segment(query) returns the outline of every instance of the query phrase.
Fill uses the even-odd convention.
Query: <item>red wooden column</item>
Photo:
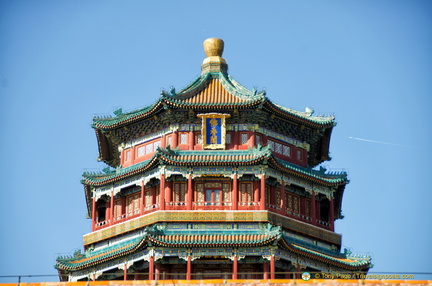
[[[237,174],[234,174],[233,177],[233,181],[232,198],[232,205],[231,209],[234,210],[238,210],[238,181]]]
[[[266,208],[266,204],[265,187],[265,174],[262,174],[261,176],[260,193],[260,210],[265,210]]]
[[[275,256],[273,255],[271,255],[270,260],[270,279],[275,279]]]
[[[176,148],[178,144],[178,132],[176,131],[174,131],[172,137],[172,144],[171,149]]]
[[[193,195],[192,184],[192,176],[193,175],[189,174],[188,179],[187,191],[187,195],[186,202],[187,210],[192,210],[192,199]]]
[[[295,275],[296,279],[300,279],[301,277],[300,268],[300,264],[297,264],[296,271]]]
[[[189,151],[190,150],[194,150],[194,144],[195,146],[194,139],[194,133],[193,131],[189,131],[188,136]]]
[[[165,210],[165,176],[166,175],[162,174],[160,176],[160,185],[159,202],[159,209],[161,210]]]
[[[312,224],[315,225],[317,224],[316,207],[316,202],[315,193],[312,189],[311,196],[311,212],[312,220]]]
[[[281,184],[280,193],[280,197],[281,203],[280,201],[281,212],[282,214],[286,214],[286,207],[285,188],[285,183],[282,179]]]
[[[238,259],[236,255],[234,255],[233,263],[232,278],[233,279],[238,279]]]
[[[126,281],[128,277],[128,269],[127,264],[125,261],[124,268],[124,274],[123,272],[124,279],[122,280]]]
[[[172,200],[172,190],[173,182],[171,181],[167,181],[165,182],[166,184],[166,202],[171,202]]]
[[[96,201],[94,196],[92,199],[92,231],[96,230],[95,229],[96,223]]]
[[[237,150],[238,150],[239,140],[240,132],[236,131],[232,133],[233,139],[232,137],[234,148],[232,149]]]
[[[163,149],[167,148],[166,147],[166,142],[167,138],[166,135],[163,135],[161,138],[160,144],[160,148]]]
[[[145,185],[143,180],[141,183],[141,197],[140,212],[141,216],[144,212],[145,198]]]
[[[150,256],[149,259],[149,280],[154,280],[155,266],[154,260],[154,256]]]
[[[114,206],[115,198],[114,191],[111,192],[110,209],[110,218],[109,225],[113,225],[114,223]]]
[[[250,131],[249,134],[249,147],[254,148],[255,146],[255,133],[254,131]]]
[[[331,231],[334,231],[334,223],[335,219],[334,210],[334,197],[331,197],[330,200],[330,216],[329,216],[330,227]]]
[[[263,266],[263,279],[268,279],[269,266],[269,262],[268,261],[264,261]]]
[[[186,277],[186,280],[191,280],[192,266],[191,256],[188,256],[187,261]]]
[[[254,196],[253,200],[256,206],[258,204],[259,200],[259,185],[258,181],[253,181],[254,192]]]

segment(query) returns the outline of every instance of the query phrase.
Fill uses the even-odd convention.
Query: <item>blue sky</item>
[[[161,88],[183,88],[199,74],[203,57],[202,42],[209,37],[219,37],[225,41],[224,57],[234,78],[248,88],[266,89],[270,99],[286,107],[302,110],[307,106],[314,108],[317,114],[334,114],[338,123],[333,132],[330,150],[333,159],[323,165],[334,170],[346,169],[351,181],[345,192],[343,204],[344,219],[336,222],[336,232],[343,234],[343,246],[357,253],[372,255],[374,266],[371,272],[432,273],[432,220],[430,170],[432,147],[431,117],[432,98],[432,2],[427,0],[274,1],[120,1],[0,0],[0,140],[2,195],[0,213],[0,276],[15,275],[57,274],[53,266],[58,255],[69,254],[82,247],[82,235],[91,232],[80,177],[85,169],[102,169],[105,165],[96,161],[98,153],[96,139],[90,124],[94,115],[109,113],[122,106],[123,110],[134,110],[157,101]],[[56,276],[39,278],[24,278],[23,282],[59,280]],[[0,283],[17,282],[17,278],[0,278]],[[432,279],[432,275],[415,274],[417,279]]]

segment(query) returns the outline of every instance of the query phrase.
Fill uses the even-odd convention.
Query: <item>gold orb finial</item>
[[[203,42],[204,50],[205,53],[207,57],[211,57],[215,56],[222,57],[222,55],[224,47],[224,43],[222,39],[216,38],[208,38]]]

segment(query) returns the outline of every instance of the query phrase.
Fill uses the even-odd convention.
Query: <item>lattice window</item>
[[[240,143],[241,145],[249,143],[248,142],[248,134],[246,133],[241,133],[241,138],[240,142],[241,141]]]
[[[124,160],[128,161],[131,160],[131,151],[129,150],[127,151],[126,152],[126,159]]]
[[[154,144],[154,151],[156,151],[158,147],[162,146],[161,145],[161,141],[155,141]]]
[[[185,201],[186,191],[186,183],[174,183],[174,201],[177,202],[183,202]]]
[[[226,133],[226,139],[225,137],[226,141],[226,144],[232,144],[232,133]]]
[[[287,156],[291,156],[291,150],[290,146],[283,145],[282,152],[282,154]]]
[[[275,152],[282,154],[282,144],[276,142],[275,145]]]
[[[126,210],[127,216],[130,216],[139,213],[139,202],[140,194],[135,194],[128,196],[126,199]]]
[[[141,156],[145,155],[145,146],[141,146],[137,148],[137,157],[141,157]]]
[[[200,202],[204,202],[204,188],[203,184],[197,184],[196,187],[197,201]]]
[[[114,219],[117,220],[121,218],[122,212],[121,200],[119,199],[115,199],[114,204]]]
[[[295,195],[293,195],[293,212],[299,214],[300,212],[300,200],[299,196]]]
[[[271,140],[268,140],[268,145],[270,149],[270,150],[274,151],[275,149],[275,142]]]
[[[253,196],[252,183],[240,183],[240,201],[243,202],[252,202],[253,200]]]
[[[275,199],[276,197],[275,205],[280,206],[281,202],[281,195],[280,188],[277,188],[275,192]]]
[[[170,137],[167,137],[167,145],[173,146],[172,145],[172,136],[168,136]]]
[[[225,202],[229,202],[230,200],[230,185],[229,183],[225,183],[224,185],[223,183],[223,196],[222,200]]]
[[[153,151],[153,144],[149,144],[145,146],[146,148],[146,154],[152,153]]]
[[[150,207],[152,204],[152,198],[151,189],[146,189],[145,192],[145,207]]]
[[[180,144],[187,144],[188,142],[187,143],[188,139],[187,141],[188,137],[188,134],[186,133],[180,133]]]
[[[305,207],[306,215],[307,217],[311,217],[311,201],[310,199],[306,199],[305,203]]]
[[[270,191],[270,187],[268,186],[266,186],[265,190],[266,190],[265,194],[266,198],[266,203],[269,204],[270,202],[271,196]]]

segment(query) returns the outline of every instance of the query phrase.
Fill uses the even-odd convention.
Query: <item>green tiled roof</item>
[[[73,256],[57,258],[55,267],[60,270],[73,271],[79,270],[134,253],[143,249],[147,243],[151,243],[156,246],[175,248],[190,247],[255,247],[269,245],[276,241],[284,248],[297,254],[319,260],[325,263],[332,264],[346,269],[359,270],[372,267],[370,256],[354,257],[344,253],[323,249],[315,245],[310,245],[302,241],[291,238],[283,234],[281,227],[273,226],[269,224],[267,228],[263,228],[245,231],[241,229],[231,230],[227,231],[222,229],[210,230],[206,229],[191,231],[185,233],[181,232],[165,231],[164,226],[160,224],[157,224],[147,228],[144,234],[127,240],[123,242],[106,247],[96,251],[88,250],[83,254],[77,252]]]
[[[110,260],[132,253],[136,251],[143,246],[146,242],[146,236],[142,235],[132,239],[127,240],[118,244],[113,245],[102,249],[98,251],[93,251],[89,250],[82,254],[79,252],[73,256],[65,257],[57,257],[55,268],[63,270],[78,270]]]
[[[293,110],[274,103],[267,98],[265,91],[250,90],[244,87],[229,75],[221,72],[206,73],[199,76],[184,88],[177,92],[173,88],[169,91],[162,91],[160,97],[156,103],[134,111],[123,113],[119,110],[115,112],[117,116],[98,116],[93,119],[92,127],[97,129],[110,130],[139,120],[153,115],[161,110],[165,106],[170,106],[176,108],[194,108],[198,109],[207,108],[251,108],[259,105],[264,107],[271,112],[291,119],[297,121],[319,127],[329,127],[335,125],[334,120],[334,116],[312,116],[311,113]],[[218,95],[225,92],[231,95],[223,100],[214,100]],[[217,80],[220,84],[222,88],[213,87],[209,87],[213,80]]]
[[[84,172],[82,176],[81,183],[89,185],[97,186],[102,185],[127,177],[131,176],[138,173],[143,172],[151,168],[157,164],[159,160],[156,160],[156,155],[150,159],[133,165],[125,168],[118,168],[112,171],[106,172]]]
[[[299,120],[321,126],[328,127],[335,125],[335,118],[333,115],[327,116],[324,115],[320,116],[312,116],[312,112],[303,112],[284,107],[269,100],[268,99],[266,107],[270,110],[286,116],[289,115],[290,118]]]
[[[371,261],[371,257],[369,256],[356,257],[347,255],[346,253],[334,252],[329,251],[316,246],[310,245],[298,240],[295,240],[287,236],[283,235],[282,244],[287,248],[293,252],[320,260],[326,263],[337,265],[341,267],[348,268],[363,269],[372,267]]]
[[[114,117],[110,116],[97,116],[93,118],[93,122],[92,127],[99,129],[112,129],[127,123],[133,122],[153,112],[158,110],[162,107],[159,100],[157,103],[153,104],[137,110],[125,113],[120,112],[122,111],[116,112],[118,114]]]
[[[274,166],[277,168],[288,170],[302,177],[307,177],[314,180],[318,180],[318,181],[333,185],[339,185],[343,183],[348,183],[347,174],[346,172],[342,172],[326,173],[322,171],[318,171],[310,168],[304,168],[299,166],[274,157],[272,157],[271,160]]]
[[[118,168],[114,170],[106,172],[85,172],[82,176],[81,182],[86,185],[99,186],[128,177],[153,168],[162,162],[166,165],[193,166],[198,166],[202,165],[213,166],[253,165],[263,163],[266,159],[273,167],[301,177],[305,177],[324,184],[332,186],[348,183],[347,174],[344,172],[327,174],[324,172],[298,166],[274,157],[268,147],[260,147],[256,148],[250,148],[247,150],[204,150],[200,151],[194,150],[183,150],[159,149],[151,159],[123,168]]]

